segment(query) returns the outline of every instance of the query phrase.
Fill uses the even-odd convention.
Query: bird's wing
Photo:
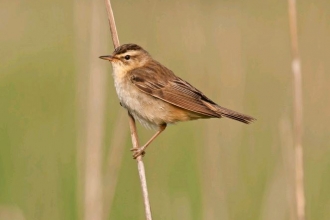
[[[216,104],[205,96],[203,93],[195,88],[187,82],[178,77],[174,75],[172,71],[163,66],[160,69],[158,65],[157,67],[145,67],[137,68],[129,72],[129,76],[132,83],[139,89],[145,93],[169,103],[176,106],[208,117],[215,117],[219,118],[221,115],[212,110],[208,107],[204,103],[211,105]]]

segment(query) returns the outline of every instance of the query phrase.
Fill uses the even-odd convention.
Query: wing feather
[[[211,104],[216,104],[206,97],[202,92],[198,90],[187,82],[178,77],[174,75],[172,71],[163,66],[155,65],[148,65],[145,67],[138,68],[129,72],[131,81],[137,88],[146,93],[154,97],[162,100],[178,107],[203,115],[207,117],[216,117],[220,119],[221,115],[207,107],[204,103],[205,101]]]

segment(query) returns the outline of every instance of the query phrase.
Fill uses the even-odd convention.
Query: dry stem
[[[148,195],[147,184],[146,180],[144,164],[143,165],[142,155],[137,158],[138,169],[141,185],[144,201],[145,210],[146,218],[148,220],[152,220],[151,213],[150,204]],[[110,0],[105,0],[110,28],[111,33],[114,46],[114,48],[116,48],[120,45],[116,28],[113,12],[111,5]],[[128,113],[129,115],[129,123],[131,132],[131,136],[133,147],[134,148],[139,148],[138,138],[136,130],[136,126],[134,118]]]
[[[302,134],[302,83],[301,64],[299,55],[298,42],[297,27],[296,4],[296,0],[289,0],[289,17],[290,25],[291,41],[293,57],[292,64],[294,95],[294,137],[295,159],[295,178],[296,206],[297,216],[298,220],[305,220],[305,204],[304,185],[303,178],[304,174],[303,161]]]
[[[150,204],[148,195],[147,184],[146,180],[144,164],[142,158],[142,156],[141,155],[136,158],[138,164],[138,168],[141,185],[144,201],[145,210],[146,218],[148,220],[152,220]],[[136,130],[136,126],[135,121],[133,117],[130,113],[128,113],[129,117],[129,122],[131,133],[131,138],[133,146],[133,148],[139,148],[139,143],[137,134]]]
[[[115,21],[111,4],[110,0],[105,0],[106,7],[108,15],[108,18],[110,29],[111,34],[114,47],[114,48],[118,48],[116,47],[120,46],[118,35],[116,27]]]
[[[99,50],[102,46],[99,34],[101,30],[100,27],[100,20],[98,16],[98,10],[99,4],[94,1],[91,6],[91,29],[92,27],[90,42],[90,50],[88,77],[87,98],[86,125],[86,134],[85,169],[84,192],[85,190],[84,199],[84,220],[103,220],[103,209],[102,166],[102,144],[104,133],[104,124],[106,92],[106,82],[107,75],[103,68],[99,64],[98,66],[96,58]]]

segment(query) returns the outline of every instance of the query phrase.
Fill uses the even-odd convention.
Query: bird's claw
[[[144,156],[145,155],[145,151],[141,148],[132,148],[131,150],[133,153],[133,159],[135,159],[140,156]]]

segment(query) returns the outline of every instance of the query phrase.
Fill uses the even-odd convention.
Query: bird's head
[[[113,53],[110,55],[100,56],[99,58],[106,60],[108,60],[112,63],[114,70],[129,71],[133,69],[141,67],[151,59],[151,57],[148,52],[138,45],[134,44],[123,44],[115,49]]]

